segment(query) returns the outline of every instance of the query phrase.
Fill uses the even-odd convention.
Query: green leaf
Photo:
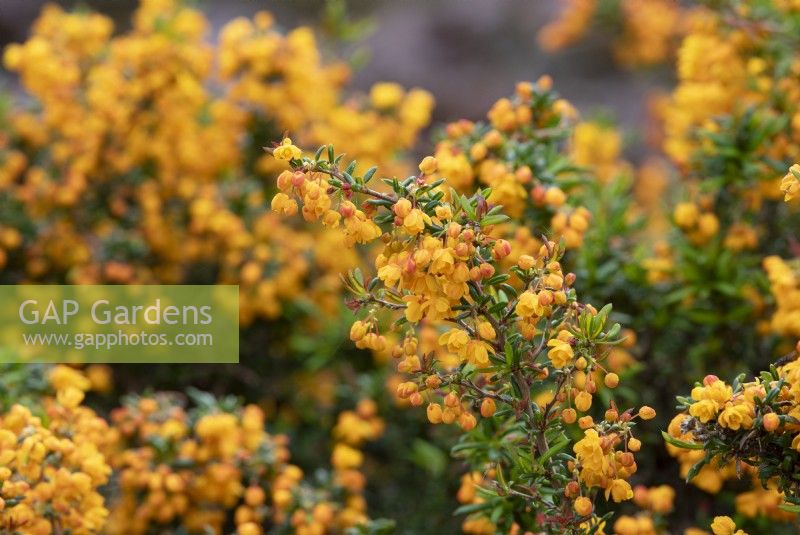
[[[683,449],[700,450],[704,449],[704,444],[684,441],[676,438],[663,431],[661,433],[664,440],[668,443],[672,445]]]
[[[490,278],[485,281],[486,286],[492,286],[498,284],[503,283],[510,279],[510,275],[506,274],[497,274]]]
[[[778,508],[785,511],[793,513],[800,513],[800,505],[780,504]]]
[[[691,481],[699,472],[707,462],[706,457],[692,466],[689,471],[686,478],[687,482]]]
[[[518,294],[516,289],[511,286],[507,284],[500,284],[499,287],[500,289],[513,298],[517,298]]]
[[[483,502],[481,503],[469,504],[461,506],[454,511],[453,515],[456,516],[465,514],[469,514],[489,509],[493,507],[493,504],[489,502]]]
[[[562,437],[545,452],[538,460],[540,465],[544,465],[550,458],[559,453],[571,443],[570,438],[562,434]]]
[[[495,215],[487,215],[481,219],[480,224],[482,227],[491,225],[495,225],[509,221],[510,217],[506,215],[502,214],[497,214]]]
[[[619,334],[621,330],[621,327],[619,323],[615,323],[607,333],[606,332],[605,339],[608,340],[614,340]]]
[[[464,442],[456,445],[451,448],[451,454],[455,455],[455,454],[473,449],[485,449],[489,446],[482,442],[476,442]]]
[[[373,177],[377,171],[377,167],[373,166],[367,170],[363,177],[363,183],[365,184],[369,182]]]

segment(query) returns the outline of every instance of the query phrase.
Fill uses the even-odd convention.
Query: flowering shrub
[[[679,398],[680,408],[685,411],[674,418],[665,437],[674,455],[680,458],[687,480],[699,479],[696,484],[705,486],[712,491],[718,490],[722,479],[740,477],[744,473],[752,474],[762,488],[737,497],[737,507],[746,517],[761,514],[781,520],[793,519],[800,503],[795,477],[799,440],[795,428],[797,407],[794,395],[797,363],[793,361],[764,372],[752,382],[744,382],[744,376],[737,378],[731,386],[714,376],[707,376],[702,385],[695,386],[689,398]]]
[[[229,283],[241,286],[243,366],[211,369],[159,368],[146,378],[158,387],[145,391],[130,368],[88,368],[3,366],[0,385],[0,531],[15,533],[284,533],[317,534],[389,533],[393,522],[369,520],[368,509],[405,511],[401,530],[452,532],[453,526],[430,516],[430,507],[455,509],[465,533],[708,533],[721,534],[796,532],[798,440],[796,339],[800,338],[800,266],[797,261],[798,113],[797,2],[778,0],[566,2],[561,17],[540,32],[541,44],[550,51],[575,43],[595,27],[613,34],[609,47],[624,67],[675,63],[676,86],[654,104],[647,158],[625,154],[627,137],[605,117],[585,117],[555,92],[550,77],[517,84],[513,95],[493,104],[483,121],[451,121],[434,137],[431,153],[415,171],[409,156],[430,119],[433,98],[425,91],[378,82],[364,95],[349,90],[350,68],[307,28],[283,31],[266,12],[231,21],[209,42],[208,22],[199,10],[173,0],[143,0],[128,31],[116,33],[108,17],[47,7],[25,43],[8,46],[3,59],[29,96],[0,111],[0,281],[7,283]],[[689,396],[678,398],[679,415],[672,417],[674,395],[701,376]],[[241,394],[243,400],[201,392],[195,385]]]
[[[344,445],[337,446],[332,457],[335,474],[328,487],[312,487],[303,481],[302,469],[289,463],[288,436],[268,434],[264,427],[264,412],[254,404],[239,408],[232,399],[217,400],[208,394],[193,392],[196,408],[186,411],[177,395],[168,393],[127,399],[125,405],[112,413],[111,420],[123,438],[111,458],[111,464],[118,473],[120,495],[112,504],[107,533],[150,533],[167,527],[197,533],[209,530],[219,532],[233,519],[238,534],[256,534],[273,525],[292,525],[298,533],[332,532],[365,521],[364,504],[359,495],[363,487],[363,476],[357,471],[359,451]],[[349,421],[356,413],[342,413],[338,433],[348,433],[356,424]],[[366,437],[358,436],[357,446]],[[367,417],[375,417],[364,407]]]
[[[142,1],[128,30],[115,32],[110,18],[83,10],[68,12],[54,6],[45,8],[25,43],[9,45],[3,56],[5,68],[17,74],[29,98],[14,100],[0,120],[0,281],[7,283],[223,283],[240,285],[243,367],[221,374],[230,385],[254,401],[266,396],[281,420],[331,420],[341,407],[367,394],[334,397],[334,387],[352,373],[345,358],[329,367],[325,376],[317,370],[338,352],[344,320],[339,273],[359,261],[337,232],[288,224],[270,212],[266,200],[273,186],[276,165],[261,149],[262,142],[287,130],[307,142],[334,139],[354,157],[400,172],[407,166],[403,156],[429,121],[433,102],[428,92],[379,82],[365,96],[349,89],[350,67],[342,60],[330,59],[309,27],[280,31],[268,12],[224,24],[214,42],[208,40],[210,25],[203,13],[185,1]],[[192,384],[211,388],[206,370],[166,367],[154,369],[147,386],[181,390]],[[35,385],[26,385],[18,394],[35,402]],[[123,393],[138,374],[121,374]],[[315,436],[327,438],[329,430],[320,428]],[[264,354],[263,338],[268,338],[270,351]]]
[[[322,232],[311,235],[283,224],[264,208],[263,178],[275,170],[269,160],[259,156],[261,139],[288,129],[307,141],[338,139],[352,157],[402,170],[397,154],[411,146],[419,129],[427,125],[432,107],[431,95],[421,90],[406,91],[395,84],[376,84],[369,97],[348,98],[344,90],[349,71],[344,63],[324,63],[309,28],[299,28],[285,35],[276,29],[268,12],[230,22],[221,31],[216,49],[204,41],[209,25],[201,13],[179,2],[142,1],[128,33],[112,37],[112,20],[95,13],[67,13],[52,5],[44,10],[26,44],[8,46],[3,57],[6,68],[19,74],[22,84],[38,104],[37,108],[13,110],[7,120],[11,128],[0,139],[0,172],[4,210],[0,224],[4,280],[86,283],[215,282],[241,285],[243,324],[257,317],[277,318],[286,302],[313,302],[329,314],[337,309],[338,273],[355,259],[329,253],[342,248],[339,234]]]
[[[36,415],[27,407],[16,403],[0,416],[0,527],[4,532],[25,534],[69,532],[80,534],[96,533],[105,524],[108,514],[98,488],[108,482],[111,471],[102,451],[113,436],[107,423],[81,404],[90,384],[85,377],[67,368],[57,367],[51,373],[50,380],[57,395],[41,399],[41,415]]]
[[[81,403],[92,385],[87,375],[73,368],[59,366],[41,369],[48,384],[38,405],[31,409],[15,403],[0,415],[0,453],[3,458],[0,521],[4,531],[25,535],[69,531],[75,533],[144,534],[175,530],[187,533],[221,532],[232,525],[238,535],[250,535],[291,528],[296,533],[340,533],[356,524],[381,529],[382,523],[368,520],[363,499],[364,477],[358,470],[362,460],[359,449],[365,441],[378,439],[384,428],[372,402],[364,399],[355,410],[341,413],[334,431],[336,445],[331,455],[332,473],[313,481],[305,478],[302,469],[290,463],[289,437],[266,432],[264,411],[255,405],[242,406],[233,398],[218,399],[201,391],[189,391],[193,406],[187,409],[185,395],[165,392],[131,396],[105,420]],[[2,386],[14,387],[7,379]]]
[[[498,270],[499,262],[512,253],[510,242],[493,235],[494,227],[507,219],[498,207],[489,207],[489,189],[468,197],[445,187],[446,181],[437,178],[438,160],[427,156],[419,165],[420,173],[403,180],[383,179],[392,191],[382,192],[370,187],[377,170],[357,175],[355,162],[343,168],[331,145],[321,147],[314,157],[306,157],[288,138],[271,150],[276,159],[290,162],[291,169],[278,176],[279,193],[272,199],[272,210],[289,215],[297,213],[300,200],[304,216],[341,229],[350,245],[381,239],[384,248],[375,261],[376,276],[365,280],[358,270],[347,276],[353,307],[366,310],[366,316],[352,324],[351,339],[375,350],[388,343],[379,330],[378,311],[384,309],[397,312],[394,328],[403,339],[391,351],[410,378],[398,386],[398,395],[419,406],[427,400],[427,415],[432,424],[456,424],[469,434],[454,450],[478,471],[468,477],[478,489],[464,491],[482,499],[460,510],[471,514],[464,526],[469,533],[535,529],[558,533],[598,529],[600,520],[593,503],[599,492],[608,500],[620,502],[634,497],[628,478],[637,470],[633,454],[642,444],[631,434],[637,418],[652,419],[656,412],[649,408],[620,410],[612,401],[600,422],[585,414],[578,423],[583,438],[574,441],[567,432],[580,414],[589,411],[598,388],[595,372],[601,373],[608,346],[619,341],[620,325],[606,326],[610,305],[600,311],[577,300],[574,274],[563,273],[559,261],[564,252],[558,244],[547,240],[534,255],[521,255],[509,270]],[[419,354],[419,328],[424,324],[438,325],[440,332],[434,352]],[[618,375],[605,372],[602,384],[607,388],[617,387]],[[523,96],[519,106],[531,106],[534,94]],[[514,278],[519,290],[506,282]]]

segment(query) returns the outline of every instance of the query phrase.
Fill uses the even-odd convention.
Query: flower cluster
[[[342,62],[325,63],[310,28],[299,28],[284,34],[276,29],[268,12],[234,20],[221,29],[216,47],[207,43],[209,25],[202,13],[177,0],[142,0],[129,31],[114,37],[111,19],[91,12],[66,12],[52,5],[44,10],[26,43],[10,45],[4,53],[4,66],[19,74],[23,86],[38,105],[34,108],[17,107],[8,114],[9,130],[0,137],[0,196],[5,208],[0,219],[0,264],[5,265],[4,280],[85,283],[227,283],[241,286],[243,325],[258,317],[277,318],[286,304],[300,302],[330,313],[338,308],[339,272],[355,259],[331,252],[343,250],[341,234],[322,231],[310,234],[283,223],[265,208],[262,178],[275,172],[274,160],[263,157],[255,139],[290,130],[309,143],[321,138],[338,140],[350,155],[400,171],[405,166],[399,157],[429,120],[433,99],[423,90],[407,91],[393,84],[377,84],[368,97],[345,93],[349,70]]]
[[[137,534],[147,533],[151,526],[182,528],[193,533],[207,528],[219,533],[230,511],[237,507],[237,524],[246,531],[248,522],[259,523],[267,497],[259,483],[270,473],[279,473],[288,458],[285,440],[280,437],[270,437],[264,432],[264,413],[255,406],[247,406],[240,412],[216,411],[210,406],[205,411],[188,414],[177,395],[159,394],[154,396],[132,397],[112,413],[112,424],[122,433],[119,448],[111,457],[111,463],[119,475],[120,496],[112,505],[109,532]],[[257,467],[257,471],[246,475],[247,467]]]
[[[358,445],[364,440],[376,438],[381,432],[380,420],[375,420],[374,407],[365,401],[356,412],[343,412],[334,433],[342,440],[333,451],[332,462],[334,473],[330,481],[312,487],[304,479],[303,470],[289,462],[288,436],[271,435],[264,428],[264,411],[255,405],[238,407],[229,400],[217,400],[205,393],[193,392],[194,407],[188,410],[181,395],[160,392],[152,396],[131,396],[111,417],[114,428],[119,430],[122,439],[109,458],[119,481],[119,492],[112,504],[106,532],[133,535],[180,529],[194,534],[209,531],[220,534],[233,521],[238,535],[260,535],[275,526],[290,526],[298,534],[335,533],[342,529],[367,522],[365,503],[360,494],[364,486],[364,479],[357,469],[361,462],[361,454],[347,444]]]
[[[363,457],[357,448],[381,435],[384,425],[373,401],[362,400],[354,411],[342,411],[333,432],[335,444],[329,473],[321,471],[310,481],[299,467],[290,463],[289,437],[266,432],[264,411],[256,405],[241,406],[234,398],[217,398],[201,391],[190,391],[188,396],[165,392],[128,396],[107,421],[82,404],[84,393],[95,387],[87,372],[61,365],[37,368],[30,376],[45,378],[48,384],[34,404],[8,406],[0,415],[0,530],[27,535],[56,533],[142,535],[178,530],[187,533],[224,533],[234,525],[236,535],[257,535],[289,529],[298,534],[339,534],[354,526],[382,526],[367,517],[363,492],[366,480],[359,470]]]
[[[779,259],[793,256],[791,231],[798,217],[792,206],[780,203],[782,176],[785,194],[791,194],[794,175],[785,171],[793,161],[798,137],[795,123],[797,55],[793,48],[779,45],[792,33],[795,21],[786,15],[786,6],[773,2],[746,2],[732,1],[695,9],[686,18],[686,32],[676,56],[678,84],[656,110],[662,132],[658,143],[673,165],[674,180],[662,191],[660,202],[670,220],[643,241],[634,233],[632,243],[623,253],[638,265],[625,273],[622,291],[603,295],[621,310],[643,319],[630,325],[644,339],[652,340],[646,352],[639,357],[654,370],[667,361],[679,363],[675,368],[660,369],[665,375],[690,381],[733,365],[752,370],[762,368],[764,352],[791,341],[768,335],[792,336],[788,319],[791,306],[785,306],[791,281],[780,275]],[[771,322],[768,315],[774,300],[778,310]],[[730,350],[722,340],[737,340],[736,349]],[[680,331],[686,342],[675,343],[675,334]],[[631,236],[631,229],[609,234]],[[679,390],[681,385],[673,382],[667,390]]]
[[[478,186],[489,187],[491,191],[486,202],[502,205],[506,214],[516,221],[527,221],[535,240],[548,231],[555,242],[563,238],[568,248],[579,247],[590,224],[591,214],[571,194],[584,179],[579,166],[595,165],[602,170],[601,179],[613,173],[618,161],[620,146],[618,137],[598,135],[592,123],[581,124],[572,131],[578,117],[575,109],[552,89],[552,79],[543,75],[536,83],[524,82],[518,84],[513,97],[497,100],[487,114],[487,122],[457,121],[446,126],[444,138],[437,143],[434,154],[438,168],[430,174],[432,179],[445,178],[449,186],[462,193],[470,193]]]
[[[655,535],[662,532],[665,527],[664,517],[672,511],[676,491],[668,485],[661,485],[656,487],[637,486],[634,490],[633,502],[643,510],[635,515],[622,515],[614,522],[613,529],[615,534],[622,535]]]
[[[746,473],[754,480],[754,489],[736,496],[736,509],[746,517],[764,516],[777,520],[793,520],[796,512],[800,512],[797,481],[794,476],[800,453],[800,437],[796,424],[800,411],[797,385],[800,377],[800,364],[793,353],[778,366],[773,366],[751,381],[745,382],[743,374],[730,385],[711,374],[693,389],[689,397],[679,397],[678,401],[683,412],[675,417],[664,435],[670,451],[680,459],[686,477],[710,492],[718,492],[724,479],[740,477]]]
[[[114,435],[107,424],[90,409],[82,406],[85,391],[90,387],[89,381],[79,373],[65,367],[60,366],[53,369],[49,379],[57,396],[42,399],[41,414],[35,414],[27,407],[16,404],[0,416],[0,528],[4,532],[28,535],[70,532],[83,535],[100,532],[109,514],[99,488],[108,482],[111,470],[102,451]]]
[[[380,239],[384,248],[375,260],[375,277],[366,280],[359,270],[350,272],[346,279],[354,309],[363,309],[366,315],[354,323],[350,336],[358,344],[375,349],[387,344],[378,312],[382,310],[395,311],[396,320],[391,330],[400,338],[391,351],[408,379],[397,386],[397,395],[416,405],[428,402],[427,415],[432,423],[457,423],[465,432],[494,437],[499,449],[495,454],[467,438],[454,450],[482,475],[480,507],[471,507],[467,526],[501,523],[491,529],[534,529],[561,532],[595,521],[593,501],[598,493],[617,503],[634,497],[627,479],[637,471],[634,454],[642,444],[631,434],[637,418],[650,419],[656,415],[650,408],[620,410],[612,400],[597,422],[589,412],[599,388],[615,389],[620,379],[602,366],[611,345],[618,341],[619,326],[606,327],[610,306],[599,311],[577,300],[574,274],[564,273],[559,261],[564,251],[551,240],[518,256],[516,263],[504,273],[501,262],[512,253],[511,243],[495,235],[495,227],[507,219],[501,208],[490,203],[492,191],[484,190],[470,198],[447,186],[435,157],[427,157],[419,164],[420,173],[404,180],[384,179],[389,191],[372,188],[375,169],[357,175],[355,163],[342,167],[331,145],[321,147],[313,157],[304,157],[288,139],[271,149],[274,156],[291,164],[278,185],[281,190],[272,201],[273,211],[294,214],[301,203],[304,218],[340,228],[351,245]],[[436,351],[424,354],[420,335],[429,325],[437,330]],[[518,501],[527,513],[518,521],[490,511],[514,507]],[[573,425],[583,433],[575,443],[567,433]],[[552,501],[539,499],[546,488]],[[571,444],[574,455],[564,452]]]
[[[795,338],[800,337],[800,291],[798,287],[798,268],[794,260],[786,261],[775,255],[764,258],[763,265],[771,286],[771,290],[775,303],[775,309],[769,325],[771,330],[782,335]]]
[[[720,226],[719,221],[712,211],[703,211],[698,205],[691,202],[678,203],[673,211],[673,216],[675,223],[686,235],[690,242],[697,245],[702,245],[707,243],[718,234]]]
[[[365,96],[348,92],[349,67],[328,59],[308,27],[283,32],[266,12],[225,25],[212,45],[203,14],[176,0],[143,0],[129,31],[117,34],[106,16],[47,7],[26,43],[9,46],[3,60],[35,102],[0,117],[0,282],[231,283],[241,286],[243,334],[280,331],[264,367],[233,370],[259,408],[190,391],[130,396],[106,423],[81,404],[85,392],[110,390],[107,368],[53,368],[50,385],[36,382],[37,366],[16,373],[17,386],[0,389],[1,530],[28,533],[134,533],[229,531],[239,534],[377,532],[366,517],[366,478],[376,466],[368,443],[387,430],[406,439],[416,462],[436,448],[409,436],[427,420],[424,438],[462,437],[452,451],[467,470],[457,494],[466,533],[667,533],[667,516],[673,508],[682,515],[704,490],[736,514],[710,523],[715,535],[766,531],[796,518],[800,503],[795,476],[800,448],[796,360],[790,355],[751,381],[724,382],[712,374],[722,369],[756,370],[800,337],[800,297],[796,237],[800,168],[792,164],[800,147],[798,2],[787,0],[717,0],[687,11],[671,0],[570,0],[561,20],[543,30],[542,42],[552,50],[578,40],[595,23],[614,29],[613,50],[624,65],[651,65],[672,57],[678,35],[676,88],[658,103],[655,139],[669,160],[649,159],[638,168],[623,160],[623,136],[605,120],[582,120],[544,76],[494,103],[484,121],[449,123],[413,176],[401,180],[409,170],[405,156],[430,117],[432,98],[422,90],[379,82]],[[333,428],[332,471],[313,472],[313,482],[289,458],[287,437],[266,432],[262,406],[274,408],[288,432],[304,398],[331,408],[340,401],[340,380],[359,385]],[[333,331],[330,355],[292,364],[306,367],[303,381],[259,377],[275,357],[323,344],[307,331]],[[660,438],[635,428],[640,421],[668,411],[688,378],[706,377],[680,403],[681,414],[652,426],[667,428],[667,450],[649,447]],[[670,453],[696,488],[674,489],[645,478],[666,466]],[[397,402],[426,410],[378,416],[378,403],[364,400],[386,384]],[[332,415],[325,414],[297,436],[312,443]],[[711,511],[698,506],[682,521],[708,525]],[[358,319],[340,313],[343,288]],[[356,351],[339,343],[344,318]],[[333,369],[320,369],[333,352],[346,352]],[[652,388],[629,388],[633,373]],[[282,139],[265,153],[259,147],[265,139]],[[395,371],[386,375],[377,363],[392,362]],[[373,352],[365,370],[360,349]],[[324,144],[313,156],[299,148]]]

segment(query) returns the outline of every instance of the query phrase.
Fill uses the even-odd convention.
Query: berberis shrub
[[[354,66],[340,53],[363,25],[348,19],[337,2],[328,3],[324,38],[307,27],[284,31],[267,11],[226,23],[212,40],[203,12],[180,0],[142,0],[127,31],[115,31],[110,18],[91,11],[45,7],[26,42],[7,46],[2,60],[23,88],[0,105],[0,282],[7,284],[239,284],[241,364],[224,366],[157,366],[144,378],[135,366],[1,365],[0,370],[0,532],[14,534],[377,534],[392,533],[698,535],[797,533],[800,508],[800,266],[797,229],[800,189],[800,2],[788,0],[570,0],[538,36],[541,46],[556,56],[585,37],[604,40],[620,66],[672,73],[674,88],[652,99],[648,144],[627,162],[625,137],[608,117],[586,117],[557,93],[553,79],[539,73],[499,98],[481,120],[459,119],[434,129],[429,143],[418,138],[431,121],[433,98],[428,92],[381,81],[363,95],[348,83]]]

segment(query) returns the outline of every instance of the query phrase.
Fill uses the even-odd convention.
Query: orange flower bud
[[[778,414],[774,413],[768,413],[763,416],[763,426],[766,431],[770,432],[774,432],[780,425],[780,418]]]
[[[656,411],[652,408],[648,406],[642,406],[639,411],[639,416],[644,420],[650,420],[656,417]]]
[[[494,258],[499,260],[508,256],[511,252],[511,246],[509,242],[503,239],[500,239],[495,242],[493,249],[493,254]]]
[[[427,408],[427,417],[430,423],[434,424],[438,424],[442,423],[442,408],[439,404],[435,403],[430,403]]]
[[[573,498],[577,497],[580,493],[580,484],[576,481],[573,480],[568,482],[565,488],[565,496],[569,498]]]
[[[457,406],[460,404],[460,400],[458,396],[455,392],[451,391],[445,396],[444,401],[445,405],[452,408]]]
[[[441,379],[436,375],[431,375],[426,378],[426,386],[431,389],[437,389],[441,384]]]
[[[521,255],[518,260],[517,264],[521,269],[526,270],[531,269],[535,264],[535,258],[529,255]]]
[[[575,512],[580,516],[587,516],[592,513],[593,507],[591,500],[590,501],[588,497],[580,496],[575,500],[574,507]]]
[[[590,416],[584,416],[579,419],[578,422],[579,427],[584,430],[591,428],[594,426],[594,421],[592,417]]]
[[[604,382],[605,386],[612,389],[617,387],[619,383],[619,376],[615,373],[607,373],[604,378]]]
[[[470,413],[466,412],[460,415],[459,422],[459,426],[465,431],[470,431],[476,427],[477,423],[476,418]]]
[[[489,418],[493,416],[496,410],[496,404],[494,399],[488,397],[483,399],[480,409],[480,414],[485,418]]]

